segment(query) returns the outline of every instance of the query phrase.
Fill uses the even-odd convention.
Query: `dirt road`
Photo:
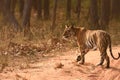
[[[111,66],[110,64],[111,68],[109,69],[105,69],[104,66],[96,66],[100,59],[100,55],[98,50],[96,51],[90,51],[86,56],[86,61],[85,65],[79,65],[76,63],[75,62],[76,57],[78,54],[77,49],[72,49],[65,52],[57,52],[53,54],[60,54],[53,57],[40,59],[37,62],[30,64],[30,67],[25,69],[16,69],[11,71],[9,70],[5,72],[1,73],[0,74],[0,80],[120,80],[120,60],[113,60],[111,56],[110,56]],[[120,46],[116,47],[113,47],[113,52],[116,57],[119,55],[116,53],[120,52]],[[58,66],[61,62],[61,66],[60,67]],[[111,55],[109,53],[107,54]]]

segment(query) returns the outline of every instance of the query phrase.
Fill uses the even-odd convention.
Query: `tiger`
[[[83,27],[74,27],[72,24],[71,26],[65,25],[65,27],[62,37],[64,38],[62,39],[68,40],[73,37],[74,38],[78,39],[77,40],[78,46],[81,54],[77,56],[76,62],[80,62],[78,63],[83,64],[85,63],[85,55],[92,49],[99,49],[100,55],[100,61],[98,65],[97,63],[97,66],[102,65],[103,65],[103,64],[106,59],[106,63],[105,68],[110,68],[110,61],[109,57],[107,53],[107,49],[109,46],[109,50],[111,55],[114,60],[118,60],[120,58],[120,54],[118,51],[118,55],[117,59],[116,56],[115,58],[112,52],[111,41],[111,39],[110,34],[103,30],[90,30]]]

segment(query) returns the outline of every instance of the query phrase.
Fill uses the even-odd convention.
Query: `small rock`
[[[65,66],[61,63],[56,63],[55,65],[55,69],[59,68],[63,68],[61,67]]]

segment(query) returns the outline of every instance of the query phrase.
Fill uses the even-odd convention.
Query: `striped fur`
[[[76,37],[77,38],[77,42],[80,49],[81,55],[80,54],[77,58],[77,62],[80,61],[81,61],[81,64],[84,64],[85,60],[85,57],[84,57],[90,49],[94,49],[98,48],[100,52],[101,56],[101,59],[99,64],[97,65],[102,65],[105,59],[107,64],[106,67],[107,68],[111,67],[110,66],[110,62],[109,57],[107,53],[107,49],[109,46],[109,49],[110,53],[113,58],[114,59],[116,60],[120,58],[120,52],[119,54],[118,52],[119,56],[116,58],[114,57],[112,53],[111,42],[111,38],[109,34],[105,31],[101,30],[88,30],[84,28],[76,28],[72,26],[68,27],[70,26],[66,26],[66,27],[63,34],[64,39],[68,39],[72,36]]]

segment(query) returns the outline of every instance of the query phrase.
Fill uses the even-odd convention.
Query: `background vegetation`
[[[6,66],[10,66],[14,67],[16,66],[20,68],[24,68],[29,67],[29,62],[36,62],[39,58],[49,56],[51,55],[46,54],[42,54],[44,53],[53,52],[57,50],[58,52],[63,51],[67,48],[64,43],[62,43],[61,39],[65,24],[74,24],[76,28],[77,27],[85,27],[89,29],[100,29],[105,30],[109,32],[112,38],[112,44],[117,45],[119,45],[120,43],[120,0],[0,0],[0,64],[1,68],[0,71],[4,71],[3,70]],[[73,46],[77,46],[73,43],[71,46],[68,42],[69,47]]]
[[[120,42],[120,17],[120,0],[8,0],[0,0],[0,35],[1,33],[0,37],[1,41],[0,42],[3,46],[3,42],[9,42],[13,41],[17,42],[22,41],[20,42],[29,41],[44,41],[54,37],[60,38],[62,35],[64,29],[64,25],[67,24],[73,24],[76,26],[85,27],[89,29],[101,29],[106,30],[111,34],[112,38],[114,44],[119,44]]]

